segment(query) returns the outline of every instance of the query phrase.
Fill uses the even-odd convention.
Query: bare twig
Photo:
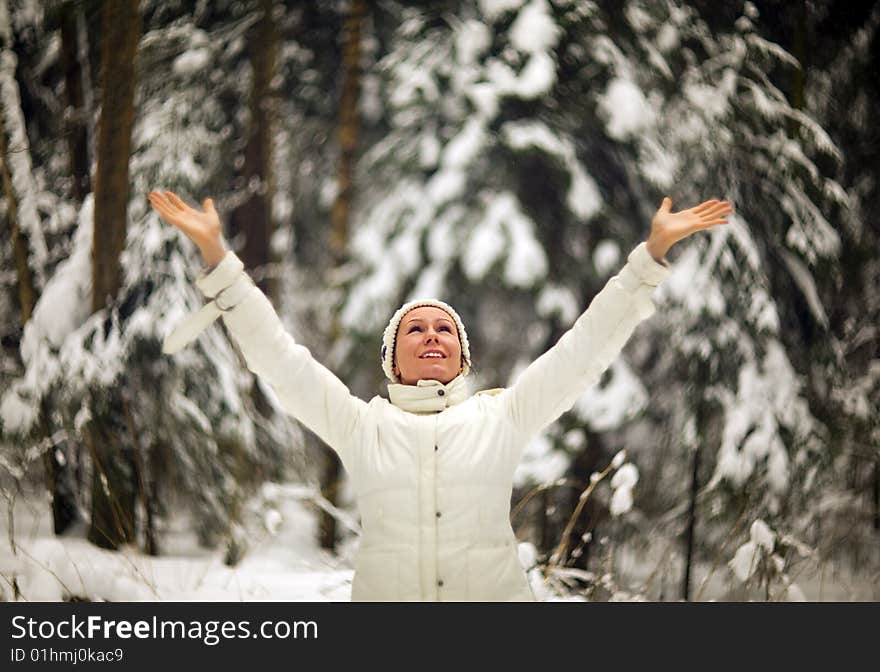
[[[536,495],[543,491],[548,490],[554,487],[560,486],[580,487],[580,483],[569,479],[558,479],[551,482],[542,483],[536,486],[520,499],[511,511],[510,518],[512,522],[525,505]]]
[[[37,565],[53,576],[66,591],[70,595],[74,594],[70,588],[57,574],[27,551],[24,547],[19,547],[23,554]]]
[[[12,590],[13,594],[13,602],[19,597],[24,598],[24,601],[29,601],[20,591],[18,584],[15,578],[10,579],[6,574],[0,572],[0,578],[4,579],[10,586]]]
[[[585,490],[581,493],[578,503],[568,521],[562,535],[562,538],[557,548],[551,556],[545,570],[545,580],[549,577],[556,565],[563,561],[569,545],[569,538],[576,522],[579,517],[586,502],[589,498],[597,485],[612,471],[613,462],[595,477],[591,477],[590,482]]]
[[[4,493],[8,503],[7,508],[8,530],[8,536],[9,542],[13,555],[17,555],[17,548],[15,542],[15,536],[14,513],[15,501],[17,497],[17,491],[8,496],[4,490]],[[20,489],[20,481],[16,480],[16,490]]]
[[[744,505],[741,511],[724,540],[713,560],[712,566],[707,574],[702,581],[695,597],[693,601],[699,601],[706,586],[709,580],[717,568],[723,553],[728,543],[738,531],[745,517],[747,507]]]

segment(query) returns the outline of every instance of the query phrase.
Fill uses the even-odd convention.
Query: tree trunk
[[[131,411],[131,401],[123,391],[122,402],[122,407],[130,437],[132,451],[133,463],[137,485],[137,493],[144,516],[144,552],[149,555],[155,556],[159,555],[158,541],[155,531],[155,513],[156,509],[153,489],[150,487],[152,482],[149,476],[147,464],[143,458],[144,451],[138,440],[138,433],[134,417]]]
[[[252,69],[252,86],[249,104],[250,124],[245,152],[242,180],[248,195],[247,199],[230,213],[230,226],[232,237],[242,235],[244,243],[239,255],[248,271],[252,272],[257,285],[273,302],[277,297],[277,284],[267,271],[272,261],[271,239],[274,230],[271,209],[274,191],[274,177],[272,169],[272,142],[275,111],[272,81],[276,73],[278,37],[273,17],[273,0],[260,0],[261,17],[250,33],[247,47]],[[250,392],[256,408],[264,416],[271,417],[271,408],[255,379]]]
[[[13,189],[10,166],[8,160],[6,135],[2,115],[0,115],[0,172],[7,204],[7,217],[10,228],[18,281],[18,294],[22,328],[30,320],[36,301],[36,291],[28,260],[28,246],[18,224],[16,195]],[[64,462],[60,461],[56,457],[56,447],[50,447],[43,455],[44,474],[45,482],[52,504],[53,529],[55,534],[62,534],[77,517],[77,509],[68,471]],[[48,408],[44,398],[40,411],[39,424],[40,431],[45,438],[51,437],[53,433],[50,425]]]
[[[12,184],[11,167],[8,160],[8,147],[3,116],[0,114],[0,156],[3,187],[7,205],[7,218],[11,233],[11,237],[18,281],[18,296],[20,308],[22,327],[29,321],[36,302],[36,292],[33,278],[28,261],[28,247],[27,242],[19,226],[17,200]]]
[[[78,9],[75,3],[67,2],[60,7],[61,29],[61,57],[65,75],[65,89],[67,109],[65,113],[65,133],[67,140],[69,171],[73,179],[73,196],[80,205],[91,190],[90,167],[88,155],[87,111],[84,105],[82,71],[79,61],[79,32],[77,24]],[[80,518],[76,495],[82,490],[70,461],[74,452],[79,458],[79,446],[66,439],[60,445],[51,447],[44,453],[43,458],[46,481],[52,504],[53,531],[57,535],[62,534]],[[42,403],[39,423],[44,437],[49,438],[54,433],[51,418],[51,403],[45,397]]]
[[[229,221],[231,237],[243,237],[243,245],[238,253],[245,267],[251,274],[256,284],[273,303],[277,300],[277,282],[269,271],[273,260],[271,242],[274,230],[272,215],[272,204],[275,187],[272,167],[274,126],[277,115],[273,82],[277,72],[279,38],[273,15],[275,0],[259,0],[260,17],[248,34],[247,52],[251,67],[252,77],[249,107],[250,119],[240,182],[247,199],[230,213]],[[254,376],[249,393],[257,413],[267,419],[272,419],[272,407]],[[232,537],[225,562],[231,565],[238,562],[242,550]],[[226,453],[239,450],[240,446],[221,442],[220,449]],[[230,507],[230,520],[237,521],[241,507],[237,504]],[[258,432],[255,440],[261,449],[270,438]],[[236,476],[242,480],[253,477],[254,473],[244,473],[241,468]],[[230,457],[234,464],[244,464],[240,460]]]
[[[7,206],[7,213],[17,277],[19,310],[22,328],[31,318],[38,296],[35,275],[41,275],[42,267],[32,268],[32,264],[39,264],[45,247],[39,228],[40,224],[34,202],[29,202],[25,207],[25,217],[30,218],[30,226],[24,231],[20,221],[19,204],[22,198],[33,201],[35,190],[30,172],[29,150],[24,124],[24,116],[19,103],[19,93],[15,73],[17,59],[11,50],[11,34],[2,34],[3,44],[2,67],[3,112],[0,116],[0,174]],[[78,516],[74,487],[67,462],[63,459],[67,442],[60,447],[51,447],[42,455],[45,482],[52,504],[53,527],[55,534],[62,534]],[[43,437],[48,438],[53,434],[47,400],[44,398],[41,404],[38,426]],[[10,156],[12,150],[20,156],[14,163]],[[29,259],[31,249],[38,253]],[[8,7],[0,7],[3,13],[8,12]]]
[[[2,181],[8,209],[7,217],[9,222],[18,279],[18,294],[23,324],[29,320],[41,288],[44,284],[44,271],[46,248],[36,204],[36,189],[32,174],[29,145],[16,74],[18,59],[12,48],[13,38],[8,22],[0,28],[0,158],[2,162]],[[9,16],[9,9],[6,0],[0,0],[0,15]]]
[[[119,0],[102,4],[102,33],[101,110],[96,151],[97,161],[94,190],[95,197],[92,279],[93,283],[92,310],[97,311],[112,305],[122,285],[120,257],[125,245],[127,209],[129,194],[129,163],[134,115],[135,57],[140,34],[140,20],[137,0]],[[126,429],[120,390],[106,390],[107,398],[92,406],[94,417],[86,436],[93,460],[92,517],[88,538],[97,545],[112,549],[135,540],[136,471]]]
[[[682,583],[682,599],[688,602],[690,595],[690,583],[691,567],[693,559],[694,541],[694,534],[696,522],[696,500],[699,487],[698,479],[700,456],[700,447],[699,442],[694,450],[692,469],[692,479],[690,493],[690,498],[688,512],[688,522],[686,531],[685,546],[685,558],[684,575]]]
[[[140,18],[138,12],[138,0],[120,0],[102,5],[102,67],[101,112],[98,133],[95,185],[93,264],[92,275],[93,284],[92,311],[101,310],[113,302],[121,286],[120,256],[125,246],[127,207],[129,195],[129,163],[134,115],[135,69],[135,56],[140,33]]]
[[[65,75],[65,89],[66,99],[65,128],[70,166],[70,172],[73,177],[73,196],[81,204],[86,196],[91,190],[90,167],[88,152],[88,143],[87,110],[84,103],[82,68],[79,60],[77,15],[78,9],[74,3],[68,2],[61,7],[61,25],[62,59]]]
[[[798,0],[790,10],[794,13],[793,30],[793,55],[800,65],[792,74],[790,101],[792,107],[799,110],[804,109],[806,99],[805,94],[807,62],[808,57],[807,46],[808,37],[807,12],[806,0]],[[788,136],[793,136],[801,126],[790,117],[787,121]]]
[[[92,505],[90,526],[88,540],[100,547],[115,550],[121,545],[136,542],[135,517],[137,500],[136,469],[133,453],[126,438],[127,431],[119,390],[107,390],[108,398],[99,402],[93,398],[91,407],[96,410],[94,418],[88,425],[84,434],[92,460]]]
[[[880,531],[880,458],[874,461],[873,480],[873,526],[874,530]]]
[[[343,79],[339,107],[339,119],[337,129],[337,138],[339,145],[339,157],[337,167],[337,191],[331,214],[330,246],[333,257],[337,264],[341,264],[345,258],[354,191],[353,179],[359,134],[358,100],[361,84],[361,28],[367,9],[364,0],[350,0],[343,28]],[[325,450],[326,461],[321,479],[322,495],[334,505],[338,503],[338,488],[342,475],[341,464],[334,451]],[[334,549],[336,541],[336,519],[328,513],[322,510],[320,524],[320,543],[323,548]],[[331,342],[335,342],[340,331],[338,322],[335,318],[331,330]]]
[[[339,120],[337,128],[337,138],[339,145],[339,156],[337,168],[337,192],[331,215],[331,227],[330,245],[332,253],[338,262],[343,261],[349,236],[350,215],[354,193],[353,177],[359,136],[359,126],[358,102],[361,85],[361,28],[367,9],[365,0],[350,0],[349,6],[343,29],[343,79],[339,110]]]
[[[682,599],[687,602],[690,597],[690,579],[694,553],[697,497],[699,490],[699,476],[701,447],[705,434],[704,427],[705,419],[704,408],[702,400],[697,400],[695,421],[697,438],[693,456],[691,485],[687,527],[685,535],[684,575],[682,581]],[[698,369],[702,374],[705,370],[705,366],[699,365]],[[698,380],[707,380],[704,376]]]
[[[70,465],[70,442],[65,439],[55,446],[50,441],[50,446],[43,454],[45,479],[51,498],[53,530],[56,535],[61,535],[75,522],[80,519],[76,498],[77,489],[73,471]],[[48,398],[44,397],[40,406],[39,423],[43,436],[49,439],[53,434],[51,419],[51,405]]]
[[[242,179],[248,193],[247,200],[230,214],[230,226],[232,237],[243,234],[244,244],[239,253],[247,271],[266,270],[272,259],[271,244],[273,229],[271,210],[274,188],[274,178],[272,170],[272,148],[273,126],[275,117],[272,84],[276,69],[278,37],[273,18],[273,0],[260,0],[261,17],[252,30],[248,43],[248,53],[252,68],[252,87],[249,105],[250,115],[250,127],[246,145]],[[255,273],[255,282],[270,299],[275,299],[275,283],[270,274]]]

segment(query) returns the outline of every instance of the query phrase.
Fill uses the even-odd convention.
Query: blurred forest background
[[[146,193],[171,188],[194,204],[213,196],[230,241],[296,338],[363,398],[386,393],[378,356],[382,330],[393,310],[411,296],[433,295],[453,303],[469,328],[476,389],[503,386],[560,337],[648,231],[652,214],[667,193],[678,210],[714,196],[734,202],[731,225],[685,240],[668,255],[675,272],[655,293],[659,310],[635,335],[599,384],[530,445],[516,478],[512,518],[526,566],[546,577],[547,595],[608,599],[823,599],[809,577],[845,571],[856,587],[842,599],[880,600],[880,223],[880,40],[880,3],[833,0],[702,1],[590,0],[285,1],[277,0],[0,0],[0,468],[5,554],[16,557],[15,508],[36,500],[59,538],[78,537],[99,548],[161,556],[171,520],[186,514],[199,543],[235,567],[249,552],[248,519],[266,482],[314,485],[315,544],[331,552],[357,541],[357,517],[344,474],[328,449],[281,411],[271,391],[252,378],[219,322],[177,356],[161,355],[161,339],[202,301],[193,283],[201,264],[196,248],[149,210]],[[612,506],[611,459],[622,450],[639,475],[630,502]],[[3,599],[28,599],[9,561],[0,588]]]

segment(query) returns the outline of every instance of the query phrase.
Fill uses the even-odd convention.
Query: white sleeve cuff
[[[252,280],[243,270],[243,263],[232,251],[228,251],[219,264],[208,272],[202,272],[196,281],[197,286],[204,295],[213,300],[175,326],[172,332],[164,339],[162,349],[165,354],[174,354],[194,340],[218,318],[225,312],[231,309],[245,298],[253,285]]]
[[[656,261],[647,250],[646,242],[641,242],[628,256],[628,262],[620,274],[621,280],[628,286],[634,289],[636,284],[644,284],[654,287],[660,284],[671,272],[671,268],[665,259],[661,262]]]
[[[196,284],[202,293],[209,298],[213,298],[223,290],[231,285],[244,270],[244,266],[242,262],[232,250],[229,250],[217,266],[208,272],[202,272],[196,280]]]

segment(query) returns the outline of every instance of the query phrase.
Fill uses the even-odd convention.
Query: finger
[[[715,204],[700,210],[697,214],[704,217],[707,216],[716,216],[722,213],[732,213],[732,208],[728,202],[719,202]]]
[[[168,212],[173,213],[177,210],[176,206],[170,200],[165,192],[156,192],[156,199]]]
[[[193,227],[180,217],[180,211],[169,204],[166,199],[161,198],[161,194],[150,194],[150,203],[163,219],[180,230],[189,237],[193,231]]]
[[[174,211],[167,199],[163,198],[161,194],[151,194],[150,201],[154,208],[165,214],[173,214]]]
[[[714,219],[721,216],[733,214],[733,209],[729,206],[719,206],[707,210],[699,215],[702,217],[707,217],[710,219]]]
[[[714,200],[712,201],[707,201],[706,204],[712,203],[711,207],[717,208],[728,207],[732,207],[732,205],[729,201],[723,200]]]
[[[700,214],[705,211],[710,209],[720,202],[716,199],[711,199],[700,204],[696,206],[691,209],[695,214]]]
[[[696,205],[691,209],[696,210],[700,210],[708,208],[713,206],[720,202],[718,199],[710,199]]]
[[[157,193],[154,192],[149,195],[150,205],[162,215],[167,217],[172,214],[168,205],[164,199]]]
[[[216,212],[212,198],[205,198],[203,204],[203,209],[207,212]]]
[[[174,193],[169,191],[170,192],[166,192],[168,198],[171,203],[181,210],[185,210],[190,209],[188,205]]]
[[[700,221],[713,221],[725,217],[731,213],[727,213],[723,212],[716,212],[704,213],[699,217]]]
[[[667,212],[671,211],[672,203],[670,197],[666,196],[661,203],[660,210]]]

